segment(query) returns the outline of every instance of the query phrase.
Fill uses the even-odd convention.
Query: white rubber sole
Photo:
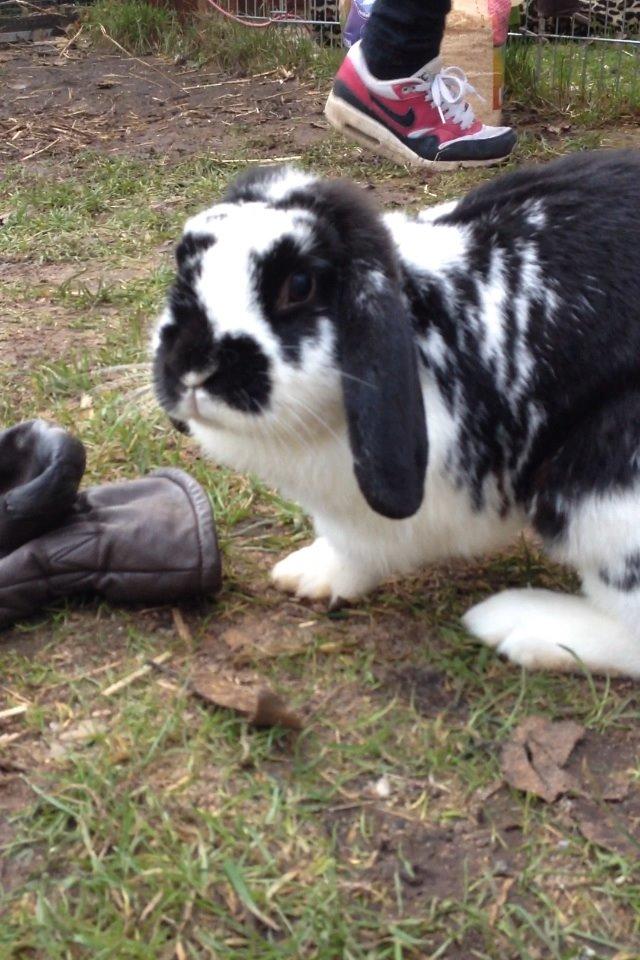
[[[457,161],[424,159],[413,152],[392,134],[384,125],[369,117],[331,92],[324,109],[325,116],[330,124],[349,138],[375,153],[401,164],[416,167],[452,170],[463,168],[484,167],[499,165],[508,159],[508,155],[502,158],[483,160],[463,160]]]

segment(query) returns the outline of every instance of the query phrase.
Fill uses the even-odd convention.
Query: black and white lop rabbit
[[[274,584],[301,597],[356,598],[389,576],[452,555],[468,556],[503,546],[527,523],[541,536],[551,556],[574,566],[582,577],[584,597],[533,589],[508,590],[482,602],[465,614],[465,624],[474,635],[514,661],[526,666],[571,669],[579,662],[594,671],[640,676],[640,153],[603,151],[576,155],[499,177],[459,200],[414,214],[380,214],[358,187],[287,168],[254,169],[231,186],[222,202],[189,220],[177,251],[178,273],[154,337],[154,374],[158,400],[174,420],[184,422],[209,456],[238,470],[253,472],[302,505],[313,517],[318,539],[279,562],[273,571]]]

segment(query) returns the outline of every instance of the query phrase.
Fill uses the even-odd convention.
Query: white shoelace
[[[465,73],[461,68],[453,66],[441,69],[436,75],[423,75],[424,86],[414,88],[424,90],[428,100],[432,102],[437,109],[443,123],[450,119],[464,130],[468,129],[475,120],[475,115],[471,106],[466,100],[469,95],[481,96],[469,82]]]

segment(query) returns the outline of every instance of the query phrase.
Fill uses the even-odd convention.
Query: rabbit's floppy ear
[[[377,211],[358,188],[339,182],[319,184],[319,203],[333,207],[327,218],[338,230],[343,243],[343,261],[340,265],[339,318],[337,329],[338,358],[342,374],[342,387],[355,473],[361,491],[373,511],[392,519],[402,519],[413,515],[422,504],[428,451],[426,420],[418,368],[417,348],[407,303],[401,288],[397,258],[388,233]]]
[[[413,515],[422,504],[427,460],[427,435],[422,393],[418,373],[415,343],[403,299],[395,284],[377,274],[376,283],[364,281],[355,284],[345,298],[345,311],[338,338],[343,393],[355,473],[361,491],[372,509],[389,519],[401,519]]]

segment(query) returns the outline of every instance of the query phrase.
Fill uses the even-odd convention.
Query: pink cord
[[[232,13],[221,6],[214,0],[206,0],[212,7],[224,16],[246,27],[262,29],[266,28],[278,22],[287,21],[295,21],[299,19],[294,15],[285,13],[274,17],[270,17],[263,22],[252,22],[244,19]]]

